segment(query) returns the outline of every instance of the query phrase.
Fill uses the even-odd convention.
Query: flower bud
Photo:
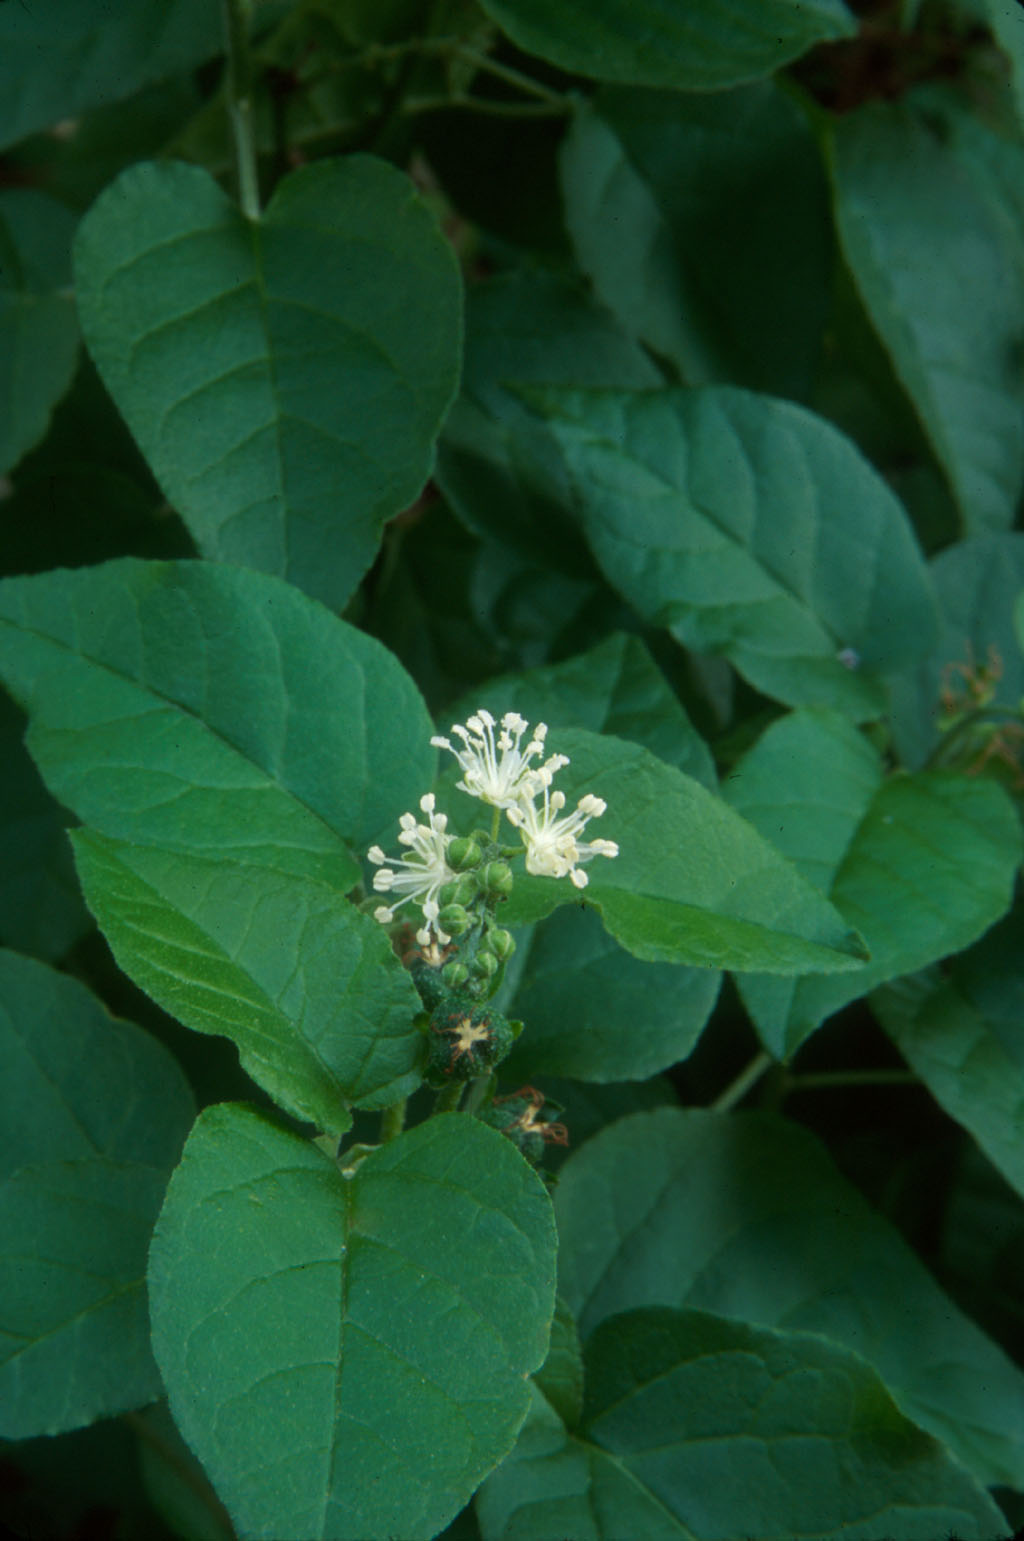
[[[450,842],[447,848],[446,857],[448,865],[452,870],[460,873],[471,870],[479,865],[482,858],[482,848],[472,837],[457,837]]]
[[[458,936],[463,934],[469,929],[473,922],[473,918],[461,904],[452,903],[444,906],[437,917],[437,922],[442,931],[451,936]]]
[[[513,886],[513,874],[508,862],[499,860],[487,863],[478,874],[481,888],[489,897],[504,898],[511,893]]]
[[[452,905],[459,905],[464,906],[472,901],[476,895],[477,885],[474,877],[467,874],[463,875],[443,885],[440,889],[438,896],[439,901],[442,908]]]
[[[507,930],[495,927],[488,932],[487,939],[488,946],[500,963],[507,962],[515,950],[515,941],[511,933]]]
[[[466,983],[469,978],[469,971],[465,964],[455,960],[453,960],[444,965],[441,971],[442,980],[449,989],[457,989]]]
[[[493,952],[485,948],[479,948],[470,965],[472,974],[478,978],[485,979],[493,977],[499,967],[498,960]]]

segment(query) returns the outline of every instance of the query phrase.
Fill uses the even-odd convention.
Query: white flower
[[[402,814],[398,842],[410,848],[410,857],[391,858],[393,865],[384,865],[389,859],[379,846],[370,847],[367,858],[379,869],[374,873],[373,886],[375,891],[400,895],[391,906],[380,905],[373,914],[380,923],[389,925],[394,919],[396,910],[411,899],[420,906],[427,924],[415,934],[422,947],[431,944],[431,927],[442,945],[451,940],[437,925],[439,906],[437,899],[439,889],[457,875],[447,865],[446,851],[452,837],[447,831],[447,815],[435,812],[435,795],[427,794],[421,798],[419,806],[428,817],[428,824],[420,824],[412,813]]]
[[[603,800],[591,794],[581,797],[574,812],[558,817],[566,801],[564,792],[550,792],[546,784],[543,788],[543,807],[539,810],[531,800],[506,809],[506,817],[518,829],[526,849],[525,866],[530,874],[560,878],[566,876],[580,890],[588,884],[588,874],[578,869],[578,864],[588,862],[595,854],[613,858],[619,854],[616,842],[600,839],[581,843],[578,838],[591,818],[600,817],[608,806]]]
[[[501,730],[495,741],[493,716],[482,708],[463,725],[455,724],[450,731],[462,741],[463,749],[456,749],[447,737],[433,736],[430,743],[454,753],[464,776],[456,785],[464,792],[498,808],[507,808],[549,786],[555,772],[570,761],[563,755],[552,755],[541,765],[531,766],[530,762],[543,753],[547,724],[539,723],[525,749],[520,749],[520,744],[529,727],[528,722],[516,713],[506,713],[501,720]]]

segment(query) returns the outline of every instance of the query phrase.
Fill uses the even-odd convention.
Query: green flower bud
[[[496,927],[489,930],[487,936],[487,943],[489,948],[495,955],[500,963],[507,962],[515,950],[515,941],[510,931]]]
[[[432,1086],[446,1086],[454,1080],[468,1081],[486,1073],[507,1056],[512,1046],[513,1035],[506,1017],[484,1006],[473,1006],[450,996],[432,1013],[428,1036],[429,1044],[426,1078]]]
[[[479,873],[480,888],[490,897],[506,898],[513,889],[513,875],[512,870],[507,862],[499,860],[487,863]]]
[[[459,936],[465,933],[473,923],[473,918],[463,906],[453,902],[443,907],[438,916],[438,924],[443,931],[451,936]]]
[[[438,899],[442,908],[451,905],[467,905],[476,897],[477,885],[475,878],[468,874],[464,874],[444,885],[439,889]]]
[[[499,966],[498,961],[493,952],[485,948],[479,948],[471,963],[471,971],[477,978],[486,979],[493,977]]]
[[[449,868],[460,873],[470,870],[478,866],[482,858],[482,848],[472,837],[457,837],[450,842],[447,848],[446,857]]]
[[[449,989],[456,989],[464,985],[469,978],[469,970],[463,963],[453,960],[444,965],[441,971],[441,976],[444,983]]]

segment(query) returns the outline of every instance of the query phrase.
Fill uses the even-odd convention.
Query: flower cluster
[[[570,761],[564,754],[545,755],[547,724],[540,723],[529,738],[529,723],[516,713],[505,713],[499,725],[490,713],[482,709],[450,730],[459,747],[449,737],[435,736],[430,742],[453,753],[462,771],[459,789],[503,812],[523,841],[526,870],[533,875],[567,878],[579,890],[589,882],[583,866],[595,856],[616,857],[619,846],[607,839],[580,839],[589,821],[604,814],[607,804],[591,793],[579,799],[576,808],[565,814],[566,794],[552,788],[553,777]],[[374,891],[398,896],[396,900],[375,910],[376,919],[389,924],[400,906],[410,900],[420,907],[426,924],[415,934],[421,947],[446,946],[452,938],[441,922],[452,916],[452,926],[463,918],[452,886],[474,861],[462,848],[472,848],[477,862],[481,855],[474,838],[453,841],[445,815],[436,812],[432,793],[419,800],[429,823],[423,824],[411,813],[402,814],[399,842],[409,848],[409,856],[389,860],[377,845],[368,852],[369,859],[378,869],[374,875]],[[492,862],[485,872],[505,864]]]

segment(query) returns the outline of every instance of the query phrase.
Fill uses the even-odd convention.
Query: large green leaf
[[[715,794],[637,745],[576,729],[548,738],[551,751],[567,753],[572,763],[557,774],[570,806],[586,792],[606,800],[608,812],[586,831],[618,842],[618,858],[597,857],[589,864],[585,902],[599,910],[606,929],[635,957],[654,962],[685,963],[704,968],[756,968],[779,973],[859,969],[865,954],[860,939],[825,900],[777,851]],[[541,919],[560,904],[581,900],[567,879],[520,876],[504,914],[511,925]]]
[[[790,704],[831,705],[860,718],[878,715],[886,702],[880,676],[929,653],[935,634],[934,599],[916,540],[900,504],[850,442],[821,419],[794,405],[730,388],[710,386],[686,391],[635,392],[530,390],[530,400],[545,415],[573,476],[575,510],[604,575],[650,623],[665,626],[688,648],[725,655],[756,688]]]
[[[84,1160],[53,1160],[23,1166],[0,1182],[0,1434],[9,1439],[53,1434],[148,1403],[160,1395],[160,1379],[150,1351],[145,1281],[147,1248],[166,1185],[167,1172],[147,1165],[95,1156]]]
[[[892,982],[872,995],[870,1004],[901,1053],[945,1110],[971,1133],[989,1158],[1020,1194],[1024,1195],[1024,966],[1021,913],[1016,910],[955,962],[947,978],[934,970]]]
[[[462,722],[483,703],[497,719],[507,711],[516,711],[533,723],[546,721],[555,740],[565,727],[577,727],[634,741],[712,790],[718,785],[712,754],[640,638],[616,631],[588,651],[557,663],[490,679],[447,708],[441,725],[444,733],[451,721]]]
[[[824,1018],[875,985],[933,962],[968,945],[1004,913],[1010,903],[1022,846],[1019,825],[1012,803],[998,785],[947,771],[926,771],[884,779],[881,758],[855,730],[832,714],[797,712],[773,724],[739,764],[723,795],[757,828],[770,838],[864,936],[872,957],[856,980],[743,978],[739,988],[766,1045],[779,1058],[788,1057]]]
[[[405,1541],[428,1541],[463,1506],[482,1478],[510,1449],[528,1408],[527,1376],[544,1360],[554,1301],[555,1232],[545,1187],[506,1139],[470,1118],[453,1114],[430,1120],[373,1152],[346,1176],[313,1146],[248,1108],[222,1104],[202,1114],[169,1189],[149,1261],[154,1343],[175,1417],[242,1533],[253,1538],[297,1537],[353,1541],[399,1536]]]
[[[162,1045],[136,1025],[112,1018],[99,1001],[77,980],[17,954],[0,949],[0,1176],[6,1176],[22,1165],[37,1164],[51,1158],[69,1161],[99,1156],[169,1169],[177,1160],[195,1109],[192,1096],[178,1064]]]
[[[1024,444],[1020,432],[1024,387],[1016,352],[1024,327],[1024,292],[1015,255],[970,166],[908,105],[874,103],[833,119],[831,149],[837,224],[845,255],[865,305],[947,475],[966,527],[974,532],[1011,526],[1024,479]]]
[[[1024,15],[1015,0],[984,0],[984,6],[993,34],[1010,63],[1012,85],[1019,125],[1024,130]]]
[[[524,555],[576,577],[582,575],[578,531],[566,512],[568,478],[557,449],[509,383],[650,389],[660,384],[662,376],[641,347],[622,332],[611,315],[575,285],[546,273],[520,269],[472,286],[467,293],[465,358],[461,392],[446,422],[438,453],[437,479],[456,512],[469,527]]]
[[[572,1433],[538,1395],[513,1454],[485,1484],[476,1502],[485,1541],[612,1541],[643,1536],[648,1541],[718,1541],[721,1537],[776,1538],[796,1535],[848,1541],[929,1541],[946,1533],[986,1541],[1004,1524],[1001,1513],[984,1491],[939,1444],[902,1416],[874,1371],[858,1355],[809,1333],[776,1331],[697,1312],[661,1308],[620,1314],[597,1329],[586,1348],[586,1398],[581,1426]]]
[[[0,672],[31,718],[27,743],[53,795],[100,832],[121,839],[215,856],[350,887],[359,874],[351,853],[390,836],[397,817],[429,787],[436,761],[429,718],[416,687],[385,648],[278,579],[196,561],[160,565],[127,560],[88,570],[52,573],[0,583]]]
[[[573,905],[560,909],[534,929],[508,1012],[527,1024],[504,1068],[510,1078],[552,1075],[602,1082],[647,1078],[689,1057],[719,994],[720,976],[717,970],[685,968],[670,963],[644,962],[623,950],[604,929],[590,908]]]
[[[98,367],[169,499],[183,517],[204,555],[285,576],[337,608],[347,600],[376,554],[382,522],[415,499],[431,468],[433,443],[457,385],[461,342],[460,279],[453,252],[406,177],[381,160],[357,156],[312,164],[284,178],[260,221],[247,221],[205,171],[173,162],[132,166],[102,195],[79,227],[74,260],[83,333]]]
[[[814,1138],[796,1126],[765,1114],[717,1115],[704,1110],[663,1109],[631,1116],[596,1135],[563,1166],[555,1198],[560,1237],[560,1287],[586,1334],[607,1316],[646,1305],[688,1306],[764,1325],[812,1331],[856,1351],[873,1365],[903,1413],[947,1444],[985,1482],[1016,1483],[1024,1460],[1024,1374],[951,1303],[901,1238],[838,1173]]]
[[[147,1403],[160,1394],[159,1376],[151,1355],[144,1283],[147,1247],[170,1169],[177,1159],[195,1107],[182,1073],[168,1052],[139,1028],[113,1019],[78,981],[13,953],[0,952],[0,1437],[18,1439],[61,1432]]]
[[[78,890],[62,811],[47,792],[22,741],[26,718],[0,690],[0,940],[3,944],[48,960],[59,959],[91,926]]]
[[[121,967],[160,1004],[194,1030],[231,1037],[245,1069],[289,1113],[339,1135],[350,1126],[349,1103],[380,1108],[410,1093],[419,1082],[423,1042],[412,1021],[421,1006],[408,972],[401,967],[385,930],[326,885],[265,868],[117,842],[83,829],[72,837],[83,891]]]
[[[194,66],[216,53],[221,45],[221,15],[207,0],[134,0],[112,12],[104,0],[46,0],[45,6],[15,3],[0,7],[0,145],[9,144],[60,119],[68,119],[95,105],[131,94],[146,84]]]
[[[78,331],[71,292],[70,251],[75,219],[68,209],[45,195],[24,188],[0,191],[0,473],[9,470],[45,433],[51,410],[71,384],[78,350]]]
[[[628,331],[675,364],[687,384],[728,383],[800,398],[809,395],[829,306],[832,268],[828,191],[817,147],[804,115],[773,83],[763,82],[727,93],[695,94],[607,88],[579,108],[562,151],[561,169],[568,227],[581,268],[593,279],[597,292]]]
[[[1024,694],[1024,653],[1014,630],[1014,603],[1024,587],[1024,533],[1005,533],[972,537],[948,547],[933,558],[931,569],[940,611],[940,635],[928,661],[893,681],[894,738],[901,754],[908,764],[918,766],[935,747],[939,737],[936,724],[943,686],[966,701],[967,693],[963,671],[996,662],[999,670],[992,697],[998,707],[1015,708]]]
[[[630,84],[710,91],[772,73],[817,43],[854,35],[856,21],[840,0],[812,0],[796,6],[784,0],[701,0],[682,6],[675,0],[512,0],[481,0],[484,10],[496,20],[519,47],[574,73]]]

